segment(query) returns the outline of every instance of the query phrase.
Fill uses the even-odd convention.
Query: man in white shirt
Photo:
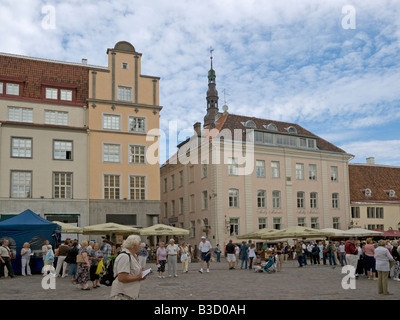
[[[167,258],[168,260],[168,273],[169,277],[171,277],[173,273],[176,278],[177,276],[177,255],[180,250],[178,245],[175,244],[174,239],[170,239],[169,244],[166,249],[168,254]]]
[[[206,240],[206,238],[207,237],[203,236],[201,237],[201,241],[199,245],[199,249],[201,256],[201,261],[200,265],[201,267],[199,271],[201,273],[203,273],[204,262],[208,263],[207,264],[207,272],[209,272],[209,267],[210,263],[212,246],[210,242]]]

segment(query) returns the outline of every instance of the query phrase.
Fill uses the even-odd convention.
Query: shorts
[[[236,258],[235,254],[232,254],[228,253],[227,256],[227,261],[230,262],[236,262]]]
[[[202,252],[201,255],[201,260],[207,262],[209,262],[211,257],[211,254],[208,252]]]

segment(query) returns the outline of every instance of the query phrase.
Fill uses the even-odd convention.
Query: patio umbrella
[[[83,231],[83,229],[79,227],[71,225],[67,223],[65,223],[58,221],[51,221],[61,226],[61,233],[77,233],[81,234]]]
[[[280,230],[276,230],[276,232],[272,232],[268,234],[264,235],[263,234],[261,239],[271,240],[274,239],[285,239],[290,238],[294,239],[299,238],[312,238],[327,237],[333,234],[332,233],[332,232],[323,231],[318,229],[310,228],[299,226],[295,226]]]
[[[345,237],[346,235],[344,234],[344,230],[342,230],[331,228],[323,228],[325,229],[321,229],[321,231],[324,231],[332,233],[333,234],[328,237]]]
[[[156,236],[181,235],[189,235],[189,230],[175,227],[167,225],[161,224],[157,224],[146,228],[140,229],[139,234],[145,236]]]
[[[345,231],[343,231],[345,237],[368,237],[379,236],[383,235],[383,232],[376,231],[360,228],[352,228]]]
[[[385,237],[400,237],[400,231],[398,230],[388,230],[384,232],[383,235]]]
[[[137,228],[127,226],[115,223],[103,223],[105,224],[100,224],[89,226],[83,227],[83,234],[86,235],[110,235],[115,234],[122,235],[139,234],[139,229]]]
[[[280,230],[272,229],[263,228],[265,229],[260,229],[249,233],[237,236],[237,239],[265,239],[262,237],[269,235],[270,235]]]

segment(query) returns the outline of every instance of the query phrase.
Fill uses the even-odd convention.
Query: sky
[[[283,1],[263,0],[143,1],[131,0],[73,0],[69,1],[47,0],[1,0],[0,5],[0,52],[73,62],[86,58],[89,64],[108,66],[106,51],[120,41],[129,41],[142,56],[142,74],[160,77],[160,129],[165,132],[175,125],[181,131],[191,132],[196,121],[203,121],[206,110],[207,73],[210,68],[210,47],[213,47],[213,61],[220,106],[227,104],[231,113],[299,124],[306,129],[336,145],[354,156],[350,163],[365,163],[367,157],[374,157],[377,164],[400,166],[400,58],[400,3],[396,0],[287,0]]]

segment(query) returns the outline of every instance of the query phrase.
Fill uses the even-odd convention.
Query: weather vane
[[[212,59],[212,54],[214,50],[211,45],[210,48],[210,54]]]

